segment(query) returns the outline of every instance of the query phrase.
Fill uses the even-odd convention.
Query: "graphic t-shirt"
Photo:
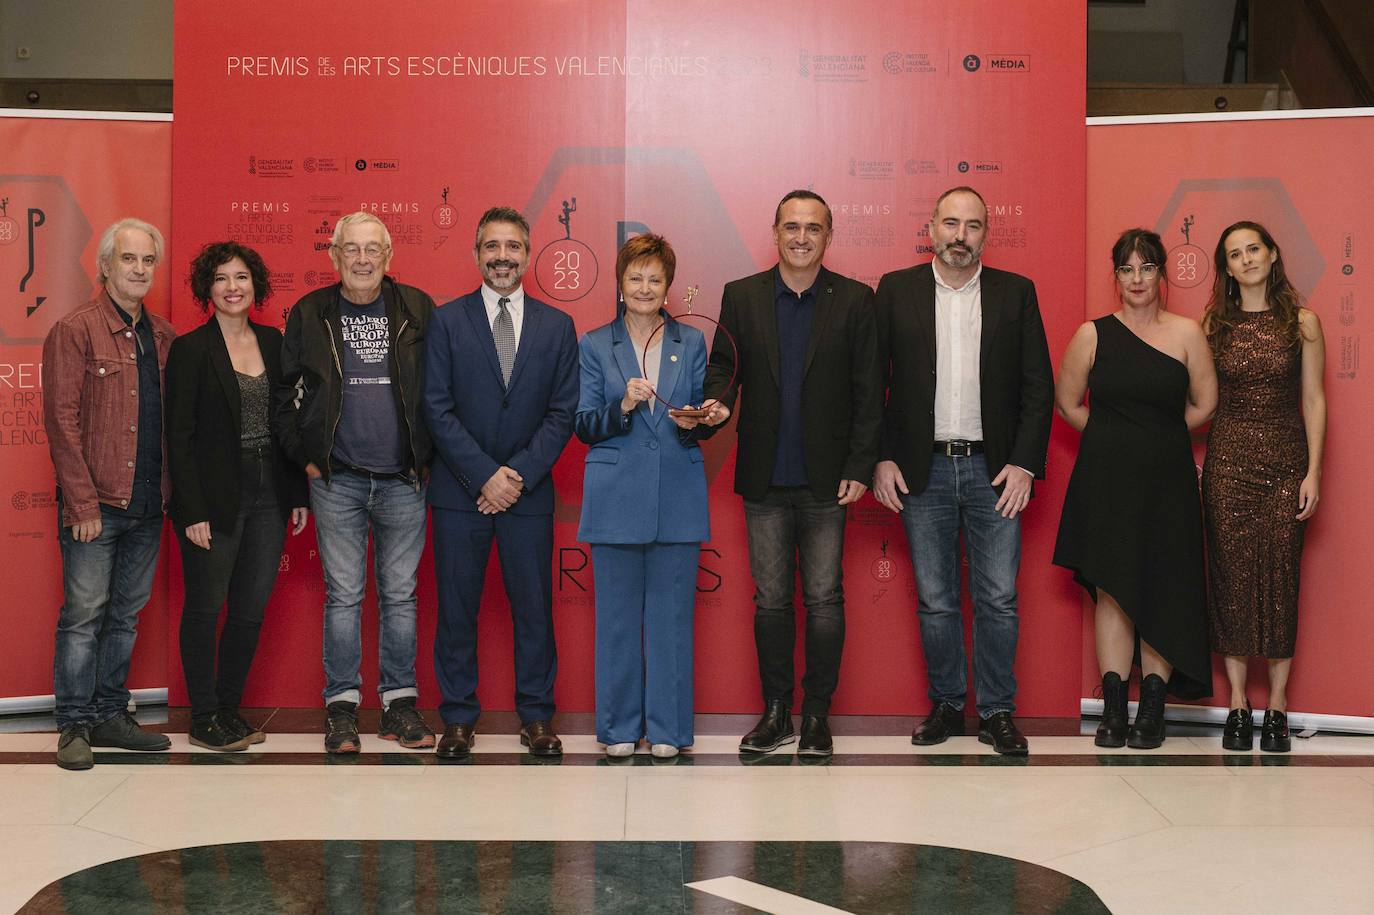
[[[340,353],[343,376],[342,410],[334,439],[333,457],[344,464],[379,473],[393,473],[405,470],[406,449],[389,370],[389,329],[384,300],[381,296],[367,305],[354,304],[340,295],[340,321],[344,346]]]

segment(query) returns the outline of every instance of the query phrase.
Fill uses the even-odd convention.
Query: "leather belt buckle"
[[[941,442],[934,442],[936,451],[950,457],[969,457],[981,451],[981,443],[962,440],[952,440]]]

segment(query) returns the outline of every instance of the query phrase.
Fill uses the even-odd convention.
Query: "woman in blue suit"
[[[699,440],[729,415],[714,405],[704,419],[668,415],[670,409],[653,395],[656,390],[675,405],[700,404],[707,358],[702,332],[667,319],[664,304],[675,273],[676,254],[664,238],[647,234],[630,238],[618,253],[616,267],[623,308],[615,320],[586,334],[580,342],[581,390],[575,426],[577,436],[591,446],[586,461],[579,539],[591,544],[596,600],[595,674],[598,739],[612,758],[630,756],[641,737],[647,737],[654,757],[672,757],[693,743],[693,614],[700,543],[710,538],[706,480]]]

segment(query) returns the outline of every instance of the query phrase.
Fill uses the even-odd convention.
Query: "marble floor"
[[[151,708],[139,717],[173,735],[169,753],[137,754],[98,750],[95,769],[68,773],[52,765],[57,736],[41,718],[0,719],[0,912],[625,911],[912,912],[1374,912],[1374,737],[1319,734],[1297,740],[1288,756],[1222,753],[1216,729],[1177,726],[1160,751],[1101,751],[1091,744],[1092,721],[1026,719],[1032,756],[1006,760],[968,736],[926,749],[909,744],[910,719],[834,719],[836,755],[828,764],[808,764],[786,751],[755,761],[737,755],[738,738],[751,722],[738,716],[700,716],[694,750],[674,760],[606,760],[593,739],[590,716],[560,716],[566,752],[562,760],[536,760],[520,751],[513,717],[485,715],[471,761],[456,766],[366,735],[361,755],[332,760],[323,755],[318,711],[286,710],[272,718],[267,742],[243,754],[216,754],[188,746],[184,711]]]

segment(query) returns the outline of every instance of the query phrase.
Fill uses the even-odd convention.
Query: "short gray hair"
[[[348,226],[357,223],[375,223],[381,227],[384,244],[389,249],[392,245],[392,240],[386,224],[376,215],[365,211],[358,211],[342,217],[338,220],[332,234],[331,241],[331,246],[338,246],[345,230]]]
[[[148,222],[132,217],[127,217],[119,220],[108,227],[101,236],[98,247],[97,256],[98,281],[103,284],[109,277],[106,266],[113,256],[115,240],[118,233],[126,229],[133,229],[145,232],[152,239],[156,261],[160,263],[163,257],[164,245],[163,236],[157,228]]]

